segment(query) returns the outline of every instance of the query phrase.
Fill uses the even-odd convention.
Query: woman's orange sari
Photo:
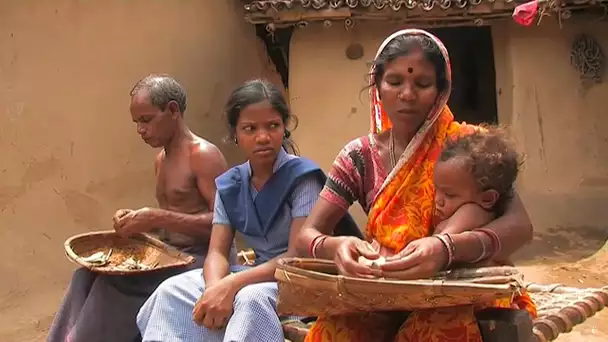
[[[437,103],[417,134],[412,140],[382,186],[370,210],[366,234],[368,240],[377,240],[382,246],[390,248],[395,252],[402,250],[409,242],[431,235],[431,220],[434,204],[433,168],[446,138],[465,133],[476,127],[455,122],[452,114],[446,104],[450,91],[449,85],[447,90],[439,96]],[[425,310],[411,313],[403,323],[403,315],[384,313],[373,313],[336,317],[320,317],[306,337],[306,342],[348,342],[387,341],[410,342],[421,341],[482,342],[481,336],[474,314],[475,308],[471,306]],[[372,117],[372,132],[378,133],[391,128],[376,91],[371,89]],[[398,35],[407,34],[424,34],[433,39],[443,52],[446,63],[446,76],[449,84],[451,80],[448,54],[443,45],[437,38],[422,30],[404,30],[394,34],[385,41],[380,48],[379,53],[388,42]],[[516,305],[529,310],[532,315],[536,314],[534,305],[526,294],[515,300]],[[492,304],[497,307],[511,307],[514,302],[509,297]]]

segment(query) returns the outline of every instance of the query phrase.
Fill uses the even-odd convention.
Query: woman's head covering
[[[376,60],[388,44],[394,39],[399,36],[422,35],[429,37],[433,43],[438,46],[445,60],[445,76],[447,84],[442,93],[438,95],[436,104],[431,110],[424,126],[432,124],[440,114],[442,109],[447,103],[451,90],[451,71],[448,52],[444,45],[438,38],[426,31],[418,29],[405,29],[394,33],[384,40],[380,46],[375,57]],[[391,128],[392,125],[382,106],[382,103],[379,97],[378,91],[376,86],[370,86],[370,92],[371,120],[371,133],[380,133]],[[375,64],[371,66],[370,75],[370,85],[374,82]]]

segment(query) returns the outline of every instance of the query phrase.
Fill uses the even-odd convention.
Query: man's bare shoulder
[[[158,170],[165,156],[165,152],[163,148],[157,155],[154,162],[155,170],[155,172],[158,172]]]
[[[217,146],[210,142],[198,136],[194,136],[195,138],[193,141],[191,148],[190,161],[193,171],[198,174],[207,173],[205,170],[209,170],[213,173],[217,173],[217,170],[225,171],[227,168],[227,163],[223,154]]]
[[[224,156],[218,147],[212,143],[202,138],[195,136],[195,139],[192,144],[191,149],[191,159],[196,160],[196,159],[208,162],[218,161],[218,159],[224,160]]]

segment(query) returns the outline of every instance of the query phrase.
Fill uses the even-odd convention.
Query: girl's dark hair
[[[295,130],[298,122],[296,117],[291,114],[285,98],[280,88],[273,84],[264,80],[257,79],[248,81],[234,90],[229,97],[225,107],[225,112],[230,133],[229,138],[232,142],[235,138],[237,122],[241,112],[247,106],[265,101],[268,101],[271,105],[281,116],[285,129],[283,146],[287,152],[298,155],[299,151],[296,144],[291,138],[291,131]],[[288,124],[293,124],[292,130],[288,129]]]
[[[501,216],[504,211],[506,203],[513,195],[513,187],[518,175],[522,161],[512,142],[504,129],[496,126],[484,126],[482,130],[460,136],[454,139],[448,139],[439,157],[439,161],[447,161],[454,158],[461,160],[475,180],[481,191],[493,189],[498,192],[499,198],[494,207],[495,211]]]
[[[371,87],[372,86],[378,87],[386,69],[387,64],[402,56],[406,56],[416,51],[422,51],[424,57],[434,65],[436,73],[436,82],[439,94],[447,88],[448,84],[446,76],[446,61],[438,45],[428,36],[421,34],[412,34],[410,35],[401,35],[396,37],[389,42],[378,56],[373,62],[374,69]]]

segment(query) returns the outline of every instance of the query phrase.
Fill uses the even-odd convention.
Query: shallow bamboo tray
[[[120,236],[113,231],[103,231],[99,232],[90,232],[76,235],[66,240],[64,244],[66,255],[70,260],[94,272],[111,275],[133,275],[181,267],[194,263],[195,258],[168,245],[159,240],[143,234],[134,235],[128,238]],[[113,249],[107,265],[99,266],[88,263],[81,259],[101,251],[106,252]],[[156,265],[150,269],[142,270],[133,270],[117,269],[116,267],[130,257],[148,266]]]
[[[514,267],[495,267],[472,269],[462,269],[441,273],[433,279],[406,281],[382,279],[361,279],[338,275],[337,269],[334,263],[326,260],[312,259],[289,258],[279,260],[275,276],[278,282],[279,294],[277,309],[281,315],[316,316],[340,315],[359,312],[380,311],[410,311],[423,309],[487,303],[498,298],[512,297],[523,289],[523,277]]]

